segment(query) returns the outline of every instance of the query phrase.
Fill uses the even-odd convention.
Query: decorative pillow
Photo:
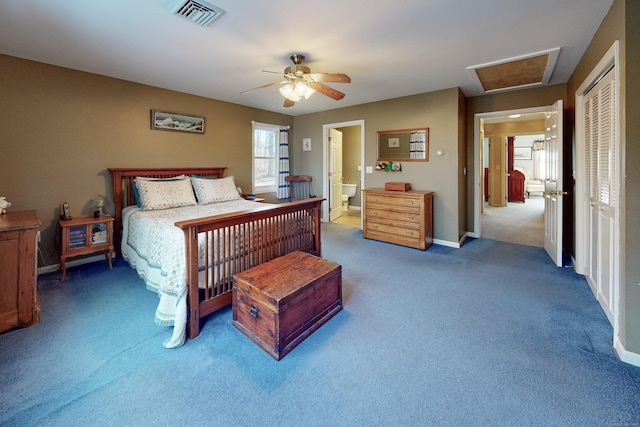
[[[192,176],[191,180],[199,205],[242,199],[236,188],[233,176],[218,179],[200,178]]]
[[[136,183],[143,210],[156,210],[187,206],[192,206],[197,204],[190,181],[186,176],[184,179],[164,180],[140,180]]]
[[[142,208],[142,201],[141,201],[136,181],[140,181],[144,180],[149,181],[169,181],[182,180],[186,179],[186,175],[182,174],[171,178],[163,178],[141,177],[136,177],[132,183],[132,189],[136,203],[139,208]]]

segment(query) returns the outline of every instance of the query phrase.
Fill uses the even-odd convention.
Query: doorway
[[[351,121],[323,125],[323,185],[323,192],[322,197],[328,201],[323,204],[322,221],[327,222],[334,222],[361,228],[361,191],[364,186],[364,120]],[[355,196],[348,198],[346,207],[342,198],[342,183],[356,184],[356,191]],[[332,139],[335,139],[338,134],[342,144],[332,144]],[[341,168],[336,167],[336,160],[341,160]],[[339,154],[335,151],[341,146]],[[341,212],[336,211],[341,208]]]
[[[545,171],[544,152],[544,118],[543,114],[534,114],[521,116],[519,121],[502,122],[495,120],[489,120],[484,124],[483,159],[483,175],[484,204],[481,210],[481,234],[483,238],[544,248],[544,175]]]
[[[516,147],[525,146],[533,147],[533,142],[544,139],[546,114],[550,107],[537,107],[525,109],[479,114],[475,116],[475,161],[476,167],[474,203],[474,232],[471,236],[477,238],[482,237],[509,242],[544,247],[544,198],[542,192],[536,192],[524,197],[524,202],[508,202],[507,163],[507,142],[509,136],[515,136]],[[530,161],[527,155],[519,154],[515,166],[522,170],[531,178],[534,172],[533,158],[534,154],[532,148]],[[495,199],[490,204],[490,198]]]

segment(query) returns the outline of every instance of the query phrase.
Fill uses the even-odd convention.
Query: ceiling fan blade
[[[242,94],[256,90],[265,88],[276,85],[287,83],[288,81],[285,80],[285,81],[274,82],[261,86],[251,89],[241,92],[241,94]]]
[[[286,98],[285,98],[283,107],[284,105],[285,109],[286,107],[290,107],[294,105],[295,103],[295,102],[290,100]]]
[[[323,84],[315,82],[311,82],[307,84],[317,91],[335,100],[340,100],[344,98],[345,94]]]
[[[348,75],[340,73],[312,73],[308,75],[312,79],[317,82],[325,82],[346,83],[351,83],[351,79]]]

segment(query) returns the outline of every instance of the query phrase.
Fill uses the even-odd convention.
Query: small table
[[[113,224],[114,218],[110,216],[101,216],[96,218],[92,217],[80,217],[67,220],[60,219],[59,223],[61,228],[62,244],[60,259],[60,264],[62,271],[61,281],[64,281],[66,274],[66,259],[68,258],[96,253],[101,251],[105,253],[110,269],[113,269],[112,258],[114,252],[113,239]]]

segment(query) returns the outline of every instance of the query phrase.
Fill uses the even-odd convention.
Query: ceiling
[[[0,0],[0,53],[41,62],[295,116],[310,113],[455,87],[459,87],[468,97],[484,93],[469,68],[516,59],[559,48],[557,59],[547,84],[566,83],[614,0],[405,0],[401,1],[329,0],[314,2],[299,0],[209,0],[226,12],[209,26],[203,27],[170,12],[177,0]],[[319,93],[286,109],[276,86],[241,94],[245,90],[281,80],[282,76],[261,70],[281,72],[290,64],[289,55],[302,52],[308,59],[303,63],[313,72],[345,73],[351,76],[352,84],[326,83],[347,95],[337,102]]]

